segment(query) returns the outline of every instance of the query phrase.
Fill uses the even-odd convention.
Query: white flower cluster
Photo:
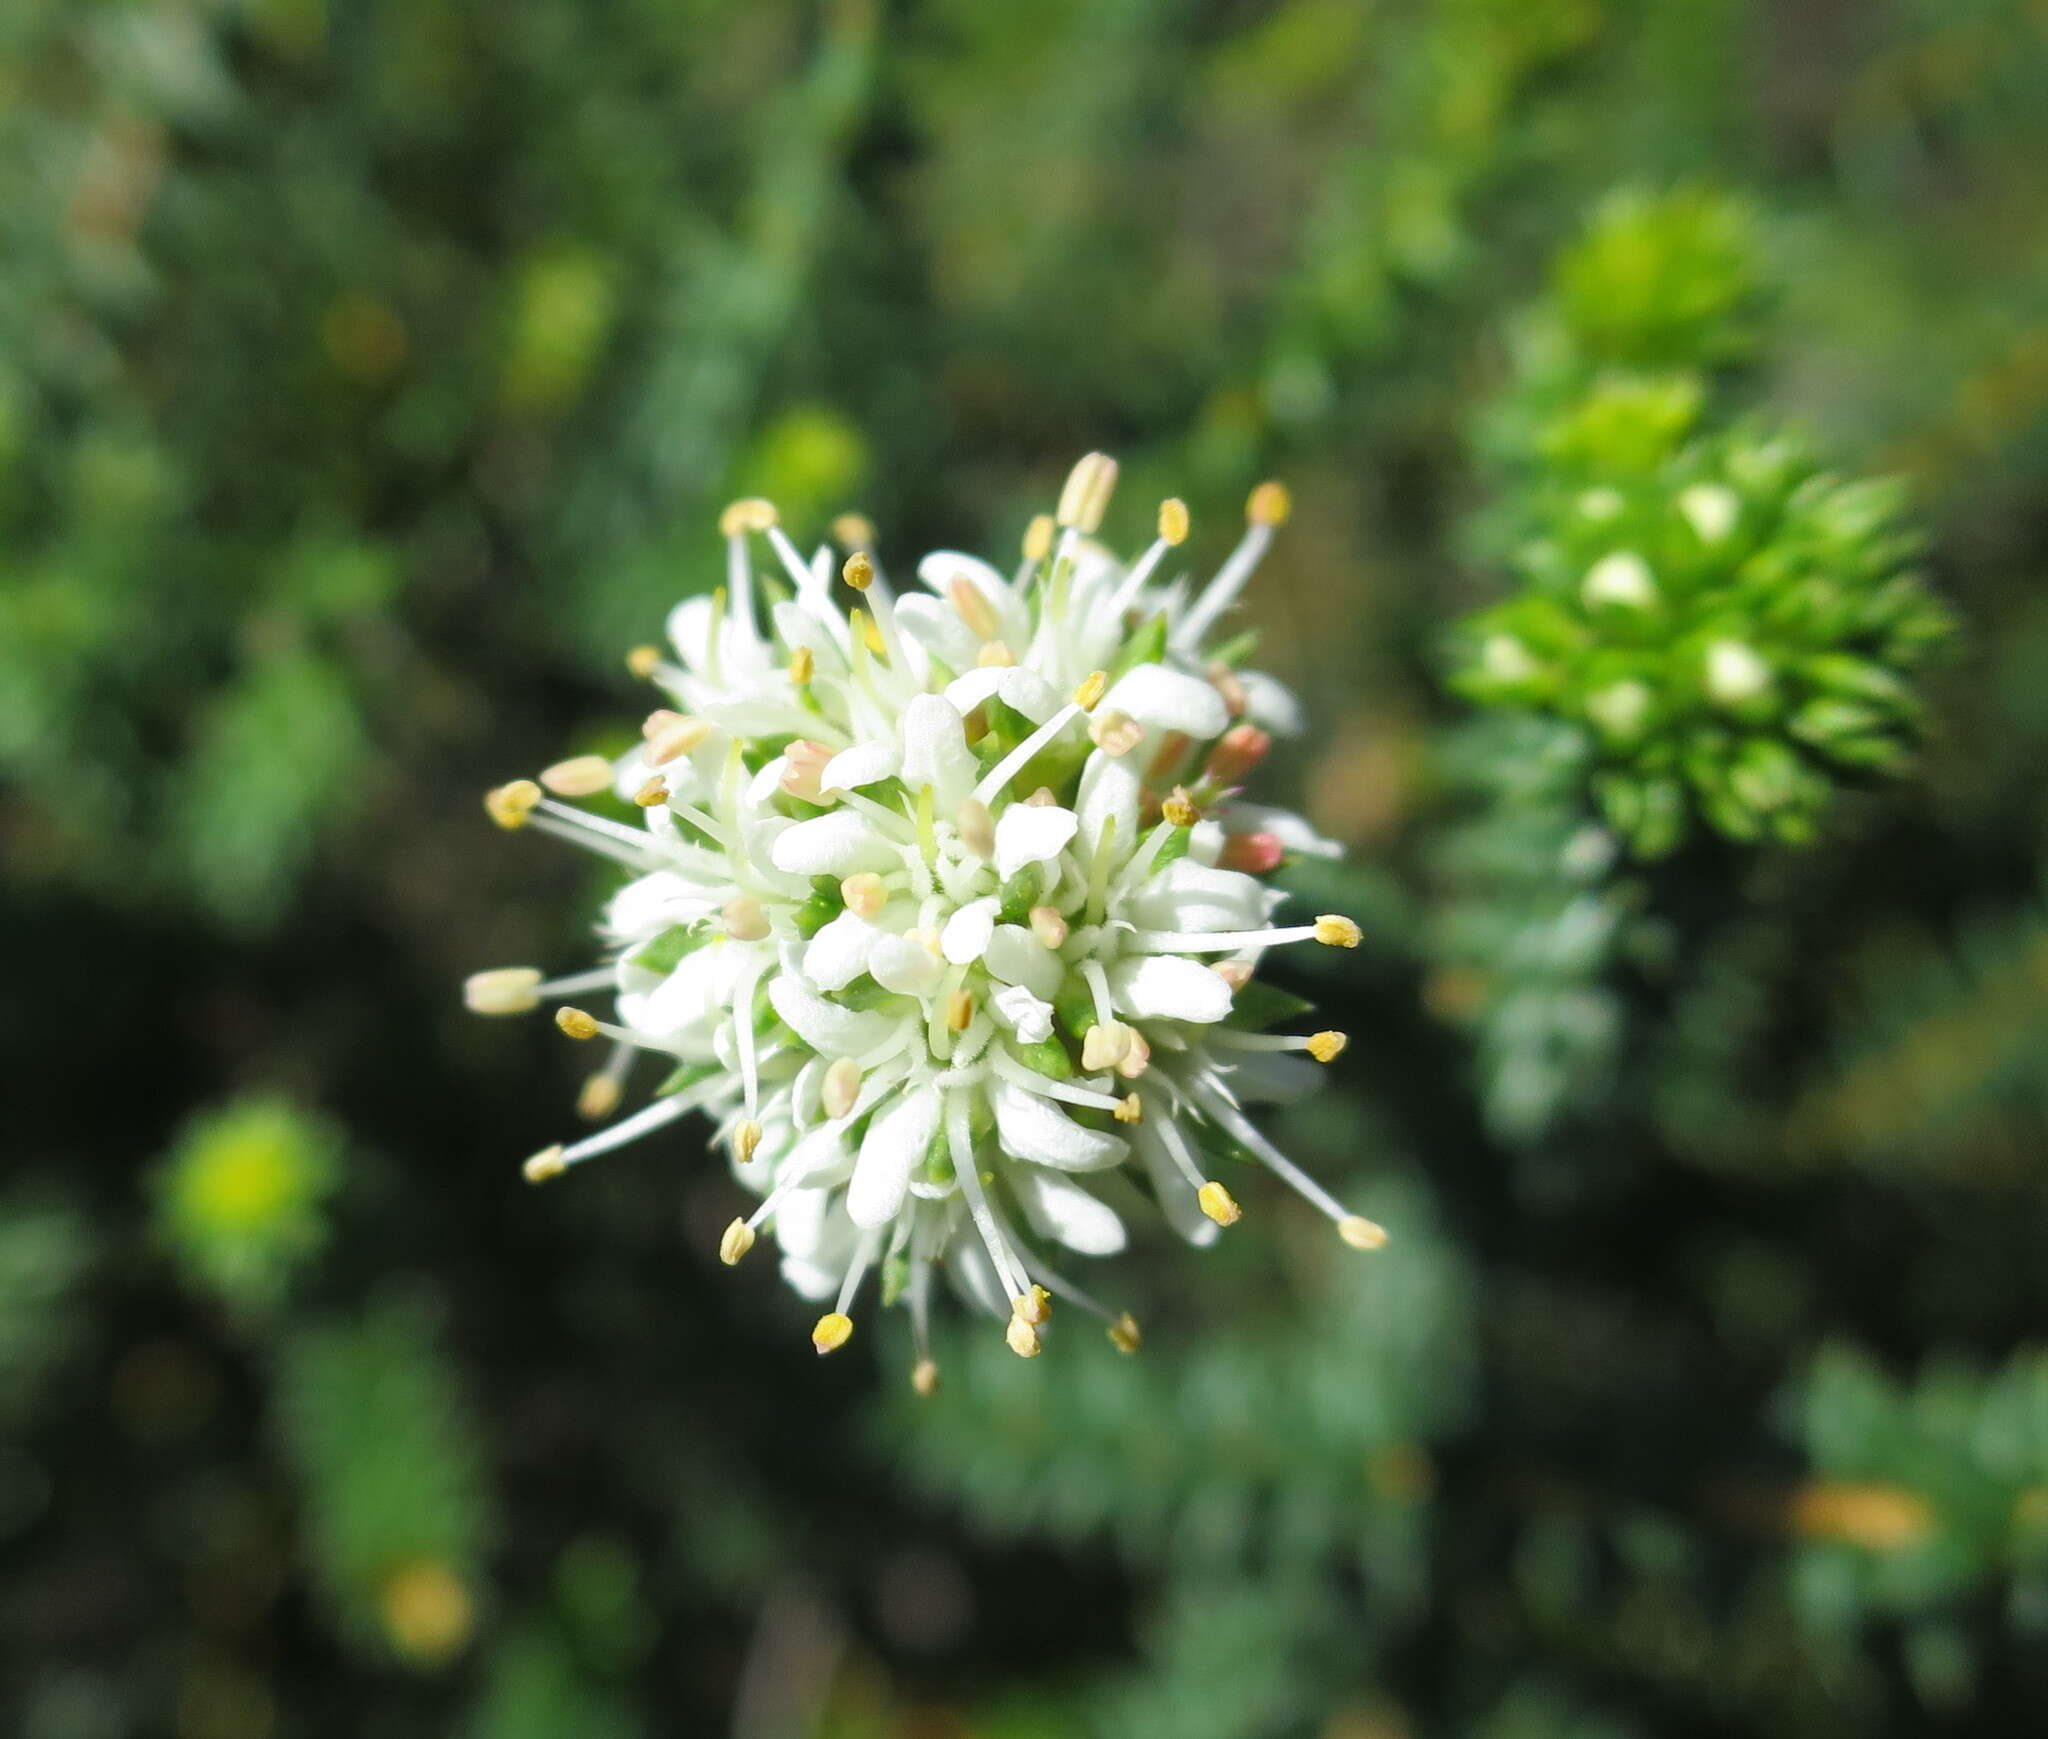
[[[1093,541],[1116,477],[1114,462],[1091,454],[1074,468],[1056,514],[1033,521],[1014,576],[952,551],[925,557],[916,590],[891,591],[858,518],[834,526],[852,554],[802,556],[764,500],[726,510],[727,584],[677,607],[667,624],[674,657],[641,647],[628,662],[669,696],[624,758],[579,757],[492,791],[486,805],[500,825],[550,831],[619,861],[631,875],[603,915],[610,965],[554,983],[525,967],[476,974],[465,997],[479,1013],[516,1013],[568,994],[610,989],[614,1019],[560,1007],[565,1034],[613,1041],[612,1061],[584,1087],[584,1114],[609,1117],[634,1056],[654,1052],[671,1070],[653,1102],[582,1140],[535,1154],[525,1172],[537,1182],[702,1108],[758,1205],[726,1230],[720,1256],[734,1264],[769,1230],[794,1289],[829,1306],[812,1337],[821,1353],[845,1344],[862,1281],[879,1266],[883,1302],[907,1302],[918,1347],[917,1387],[935,1385],[926,1322],[933,1270],[1001,1321],[1016,1353],[1034,1356],[1055,1295],[1100,1316],[1127,1352],[1138,1331],[1049,1265],[1051,1247],[1102,1257],[1123,1249],[1130,1219],[1152,1212],[1199,1245],[1240,1215],[1213,1159],[1259,1161],[1312,1202],[1359,1249],[1384,1241],[1271,1145],[1242,1107],[1304,1091],[1341,1048],[1343,1035],[1266,1033],[1252,974],[1265,947],[1304,940],[1354,947],[1358,928],[1341,916],[1275,927],[1281,896],[1260,879],[1290,854],[1335,851],[1292,814],[1244,802],[1238,789],[1296,713],[1280,685],[1201,647],[1288,515],[1286,491],[1266,483],[1249,498],[1246,534],[1206,587],[1160,577],[1189,524],[1181,502],[1161,506],[1158,539],[1128,568]],[[639,809],[636,826],[562,800],[615,797]],[[765,541],[781,572],[755,573],[755,540]]]

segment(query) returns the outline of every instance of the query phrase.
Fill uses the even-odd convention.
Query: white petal
[[[1113,860],[1121,864],[1136,845],[1141,786],[1137,755],[1115,758],[1098,751],[1090,755],[1083,768],[1078,799],[1079,836],[1087,851],[1095,851],[1106,823],[1114,822]]]
[[[855,790],[895,775],[900,758],[893,746],[884,742],[857,743],[832,757],[821,770],[819,782],[821,791]]]
[[[1246,696],[1246,718],[1275,735],[1292,736],[1300,734],[1303,724],[1301,708],[1291,691],[1267,673],[1256,671],[1243,671],[1237,676]]]
[[[941,696],[924,694],[913,697],[905,708],[902,721],[902,776],[913,789],[930,784],[941,808],[949,813],[965,799],[975,782],[977,766],[966,744],[961,714]]]
[[[936,1089],[924,1088],[887,1099],[870,1120],[847,1193],[847,1211],[855,1224],[867,1229],[889,1223],[902,1207],[913,1167],[922,1160],[939,1126],[940,1096]]]
[[[1115,1211],[1070,1179],[1050,1171],[1021,1168],[1011,1174],[1013,1187],[1028,1220],[1042,1234],[1081,1254],[1102,1256],[1114,1254],[1126,1248],[1125,1227]]]
[[[948,962],[957,965],[970,964],[983,956],[993,935],[998,904],[994,897],[974,901],[957,909],[947,921],[941,933],[941,950]]]
[[[805,948],[802,963],[804,976],[819,990],[829,993],[842,989],[867,969],[870,950],[881,933],[867,921],[850,911],[839,914],[819,929]]]
[[[865,870],[881,870],[900,866],[901,854],[880,835],[863,815],[843,809],[797,823],[779,834],[773,843],[772,858],[775,867],[788,873],[805,875],[828,874],[843,876]]]
[[[1054,687],[1035,671],[1022,665],[1000,669],[998,692],[1004,702],[1036,725],[1044,724],[1063,705],[1063,697]]]
[[[1209,867],[1190,858],[1180,858],[1159,872],[1136,893],[1125,914],[1140,928],[1174,931],[1211,931],[1258,928],[1266,919],[1270,889],[1247,874]]]
[[[996,1017],[1011,1029],[1024,1044],[1039,1044],[1052,1035],[1053,1004],[1040,999],[1025,985],[1014,985],[997,992],[989,1003]]]
[[[936,986],[944,968],[923,941],[906,936],[883,934],[876,939],[870,951],[868,968],[877,983],[890,991],[913,996],[925,996]]]
[[[1138,1018],[1167,1018],[1203,1023],[1219,1021],[1229,1013],[1232,1003],[1230,986],[1210,967],[1183,956],[1163,955],[1120,961],[1110,968],[1108,976],[1117,1009]]]
[[[934,656],[956,671],[967,671],[975,668],[980,644],[950,604],[936,598],[919,594],[910,594],[898,599],[894,605],[898,626]]]
[[[896,1026],[892,1018],[879,1012],[847,1010],[807,990],[786,972],[769,979],[769,998],[777,1016],[815,1050],[830,1056],[857,1055],[876,1048],[888,1038]]]
[[[1020,1159],[1066,1171],[1088,1171],[1117,1165],[1128,1151],[1128,1143],[1119,1137],[1081,1127],[1052,1101],[999,1080],[993,1083],[992,1096],[999,1137],[1005,1151]]]
[[[678,923],[691,922],[718,908],[719,902],[672,871],[656,871],[626,884],[614,894],[605,911],[604,930],[614,937],[637,940],[652,937]]]
[[[1146,726],[1182,732],[1194,739],[1205,740],[1220,735],[1228,726],[1229,714],[1221,693],[1208,681],[1155,663],[1133,668],[1113,686],[1100,704],[1104,710],[1120,710]]]
[[[998,819],[995,832],[998,874],[1006,880],[1028,864],[1055,858],[1075,836],[1079,821],[1073,811],[1057,806],[1014,803]]]
[[[978,667],[968,671],[947,685],[943,692],[944,698],[964,716],[998,692],[1005,670],[997,667]]]
[[[1065,970],[1060,957],[1042,943],[1025,927],[1013,925],[998,925],[983,955],[983,963],[992,976],[1007,984],[1024,984],[1039,996],[1049,999],[1057,992]]]

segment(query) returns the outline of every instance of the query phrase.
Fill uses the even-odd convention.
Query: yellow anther
[[[1019,1319],[1033,1326],[1039,1326],[1049,1321],[1052,1313],[1051,1296],[1043,1286],[1033,1285],[1028,1292],[1020,1295],[1013,1300],[1013,1314]]]
[[[915,1393],[921,1397],[928,1398],[935,1394],[940,1386],[940,1374],[938,1364],[928,1357],[917,1361],[912,1371],[911,1382]]]
[[[770,925],[759,900],[752,895],[740,894],[727,903],[721,913],[727,935],[737,941],[759,941],[770,935]]]
[[[1040,786],[1023,799],[1024,806],[1033,807],[1058,807],[1058,798],[1048,786]]]
[[[640,680],[652,679],[661,662],[661,652],[656,646],[643,644],[630,649],[625,660],[629,674]]]
[[[576,1106],[578,1115],[588,1121],[597,1121],[609,1116],[618,1107],[622,1094],[621,1084],[614,1076],[600,1072],[587,1077],[579,1090]]]
[[[1192,828],[1201,818],[1201,811],[1185,788],[1176,786],[1162,804],[1162,820],[1175,827]]]
[[[1348,1037],[1344,1033],[1333,1030],[1325,1030],[1310,1036],[1307,1047],[1309,1053],[1316,1062],[1326,1064],[1332,1062],[1344,1051],[1348,1044]]]
[[[1130,1046],[1126,1054],[1115,1066],[1115,1072],[1127,1079],[1137,1079],[1147,1071],[1151,1054],[1150,1047],[1143,1034],[1133,1027]]]
[[[813,1329],[812,1338],[814,1347],[821,1356],[834,1351],[843,1346],[852,1336],[854,1325],[847,1315],[835,1311],[820,1317]]]
[[[1141,1122],[1143,1115],[1143,1103],[1140,1095],[1134,1091],[1124,1096],[1112,1114],[1117,1121],[1129,1124]]]
[[[720,515],[719,526],[722,535],[732,537],[751,532],[764,532],[776,525],[779,519],[778,511],[772,503],[762,498],[743,498],[728,505]]]
[[[970,797],[964,801],[958,813],[957,822],[961,842],[968,850],[985,859],[993,858],[996,850],[994,822],[986,805],[977,799]]]
[[[1012,1352],[1021,1358],[1029,1359],[1037,1357],[1041,1349],[1040,1339],[1034,1326],[1020,1317],[1012,1315],[1005,1330],[1006,1343]]]
[[[587,1012],[573,1007],[563,1006],[556,1011],[555,1024],[564,1035],[579,1041],[586,1041],[597,1037],[600,1030],[599,1023]]]
[[[534,968],[512,967],[489,970],[470,975],[464,982],[463,995],[465,1006],[473,1013],[496,1016],[525,1013],[537,1006],[541,973]]]
[[[839,886],[845,908],[863,919],[871,921],[880,915],[887,902],[887,889],[880,875],[870,870],[846,877]]]
[[[1210,1180],[1202,1185],[1197,1194],[1198,1205],[1203,1213],[1219,1226],[1233,1225],[1241,1216],[1241,1209],[1230,1192],[1220,1181]]]
[[[1339,1235],[1346,1244],[1353,1248],[1367,1251],[1381,1249],[1388,1241],[1388,1234],[1381,1225],[1362,1216],[1350,1215],[1339,1221],[1337,1228]]]
[[[1031,932],[1042,945],[1050,949],[1059,949],[1069,936],[1069,926],[1064,916],[1055,908],[1048,906],[1035,906],[1029,910],[1028,921]]]
[[[540,787],[532,780],[521,779],[493,789],[485,794],[485,807],[494,823],[507,830],[514,830],[524,825],[542,796]]]
[[[1246,508],[1246,516],[1249,523],[1277,527],[1286,523],[1291,514],[1291,495],[1286,486],[1278,481],[1268,480],[1255,487],[1248,497]]]
[[[734,1218],[722,1233],[718,1252],[720,1261],[727,1266],[736,1266],[756,1243],[756,1234],[744,1219]]]
[[[764,1134],[763,1126],[754,1119],[743,1119],[734,1125],[732,1133],[732,1148],[736,1159],[742,1166],[751,1162],[762,1141]]]
[[[1043,560],[1049,553],[1052,547],[1055,530],[1054,520],[1048,515],[1040,514],[1033,517],[1027,527],[1022,540],[1022,554],[1026,561],[1035,563]]]
[[[641,728],[643,739],[650,741],[672,726],[683,722],[683,715],[670,708],[663,707],[654,709],[644,719]]]
[[[1120,709],[1108,709],[1094,714],[1090,721],[1088,732],[1091,741],[1111,758],[1120,758],[1137,748],[1143,741],[1144,727]]]
[[[645,781],[634,793],[633,800],[641,808],[654,808],[666,803],[670,794],[667,784],[661,776],[656,775]]]
[[[857,1102],[862,1076],[858,1064],[848,1057],[841,1057],[833,1062],[826,1071],[821,1088],[822,1103],[827,1117],[836,1120],[848,1116]]]
[[[987,596],[973,580],[965,575],[957,574],[947,584],[947,596],[970,631],[982,642],[999,636],[1000,623]]]
[[[1132,1315],[1126,1311],[1107,1327],[1107,1337],[1118,1351],[1127,1355],[1135,1354],[1141,1347],[1142,1339],[1138,1324]]]
[[[1000,640],[988,640],[981,645],[977,654],[977,668],[1009,668],[1015,666],[1015,659],[1008,645]]]
[[[1092,534],[1098,530],[1117,482],[1118,468],[1115,460],[1100,452],[1083,455],[1070,472],[1058,502],[1055,516],[1059,525],[1076,529],[1085,534]]]
[[[1347,916],[1325,914],[1315,920],[1314,939],[1323,945],[1355,948],[1360,944],[1362,934],[1358,925]]]
[[[948,997],[946,1007],[946,1023],[950,1031],[957,1033],[964,1032],[973,1020],[975,1009],[974,997],[965,988],[956,988]]]
[[[522,1169],[527,1182],[538,1184],[559,1175],[565,1168],[563,1157],[565,1148],[558,1144],[534,1154],[524,1162]]]
[[[539,781],[548,791],[560,796],[573,797],[591,796],[611,788],[613,774],[611,763],[602,756],[591,755],[572,758],[552,765],[540,772]]]
[[[713,727],[705,720],[693,718],[680,718],[649,737],[642,751],[642,759],[649,766],[660,766],[694,750],[712,734]]]
[[[1092,712],[1107,691],[1109,680],[1107,673],[1098,670],[1086,678],[1074,692],[1073,701],[1085,712]]]
[[[834,519],[831,525],[832,536],[837,543],[850,549],[871,548],[876,539],[875,526],[865,515],[849,512]]]
[[[872,559],[864,550],[856,549],[842,564],[842,577],[847,585],[856,590],[864,592],[873,584],[875,571]]]
[[[857,607],[849,613],[850,631],[865,645],[869,652],[880,657],[886,657],[886,642],[873,618]]]
[[[1179,546],[1188,538],[1190,527],[1189,513],[1185,503],[1178,498],[1169,498],[1161,503],[1158,515],[1158,537],[1170,546]]]
[[[1089,1072],[1111,1069],[1129,1052],[1132,1030],[1122,1022],[1111,1020],[1091,1025],[1083,1038],[1082,1067]]]
[[[813,679],[815,672],[815,655],[809,647],[799,645],[791,653],[788,668],[789,677],[793,684],[800,686],[808,685]]]

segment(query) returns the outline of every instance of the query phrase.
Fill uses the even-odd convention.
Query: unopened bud
[[[1217,861],[1221,868],[1257,875],[1270,873],[1279,867],[1285,854],[1283,842],[1275,835],[1267,832],[1227,835]]]
[[[865,920],[871,921],[880,916],[887,902],[887,889],[880,875],[871,871],[862,871],[845,878],[841,883],[841,893],[845,908]]]
[[[1269,734],[1256,726],[1240,723],[1227,730],[1211,752],[1205,767],[1205,778],[1218,786],[1237,785],[1264,761],[1270,750],[1272,740]]]
[[[1056,950],[1064,944],[1069,934],[1067,919],[1056,909],[1049,906],[1035,906],[1030,909],[1028,916],[1029,928],[1036,939],[1045,947]]]
[[[737,941],[758,941],[770,935],[770,925],[759,900],[751,895],[741,894],[729,901],[723,909],[722,917],[727,935]]]
[[[1132,1030],[1122,1022],[1111,1020],[1097,1023],[1089,1027],[1083,1041],[1082,1066],[1086,1071],[1095,1072],[1113,1068],[1128,1052]]]

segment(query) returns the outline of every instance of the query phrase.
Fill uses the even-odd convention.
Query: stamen
[[[683,721],[684,715],[670,708],[663,707],[652,710],[643,721],[641,728],[642,740],[651,740],[666,729]]]
[[[602,756],[591,755],[574,758],[557,763],[543,770],[538,781],[548,790],[559,796],[570,797],[590,796],[610,789],[613,779],[612,764]]]
[[[1197,1194],[1198,1204],[1204,1214],[1219,1226],[1229,1227],[1240,1219],[1242,1210],[1226,1186],[1216,1179],[1203,1183]]]
[[[1096,670],[1085,679],[1073,694],[1073,704],[1084,712],[1092,712],[1107,691],[1109,679],[1106,671]]]
[[[1344,1050],[1349,1042],[1346,1034],[1333,1030],[1325,1030],[1310,1036],[1306,1048],[1316,1062],[1326,1064],[1333,1062]]]
[[[1098,1022],[1090,1026],[1083,1040],[1082,1066],[1085,1071],[1096,1072],[1112,1069],[1129,1052],[1132,1029],[1114,1019]]]
[[[840,574],[847,585],[857,591],[866,592],[873,583],[875,570],[871,557],[864,550],[857,550],[846,558]]]
[[[601,1030],[599,1022],[585,1011],[572,1007],[563,1006],[556,1011],[555,1022],[557,1027],[566,1036],[577,1041],[586,1041],[595,1038]]]
[[[464,982],[463,993],[465,1006],[472,1012],[492,1016],[516,1015],[530,1011],[538,1004],[542,975],[536,968],[508,967],[471,974]]]
[[[950,993],[945,1006],[946,1026],[954,1033],[964,1032],[971,1023],[975,1013],[975,1003],[972,994],[963,988],[956,988]]]
[[[1006,1327],[1005,1341],[1011,1351],[1021,1358],[1028,1359],[1037,1358],[1041,1350],[1040,1339],[1034,1327],[1020,1317],[1012,1315]]]
[[[1274,528],[1285,521],[1292,507],[1286,488],[1276,483],[1264,483],[1253,491],[1247,503],[1247,532],[1211,581],[1182,618],[1174,638],[1185,649],[1194,649],[1217,619],[1233,603],[1271,543]]]
[[[1315,924],[1246,931],[1190,932],[1134,930],[1125,937],[1127,949],[1155,953],[1219,953],[1281,945],[1313,939],[1330,946],[1356,947],[1359,939],[1358,927],[1346,918],[1322,917]]]
[[[643,808],[656,808],[665,803],[670,795],[669,787],[661,776],[655,775],[647,780],[634,792],[633,802]]]
[[[557,1143],[529,1157],[523,1164],[522,1172],[528,1182],[538,1184],[559,1175],[565,1169],[564,1160],[565,1148]]]
[[[998,638],[1000,623],[985,594],[972,580],[964,575],[957,575],[948,582],[947,595],[965,624],[979,642]]]
[[[1073,719],[1086,710],[1077,694],[1075,701],[1063,707],[1008,754],[975,786],[971,796],[984,805],[1005,789],[1011,779],[1062,732]],[[1106,679],[1099,672],[1088,682],[1106,685]],[[1099,700],[1101,691],[1098,685],[1094,698]],[[1082,693],[1086,692],[1089,685],[1084,683]]]
[[[1027,562],[1035,564],[1043,561],[1052,548],[1056,524],[1051,516],[1040,514],[1033,517],[1028,524],[1022,540],[1022,555]]]
[[[1246,510],[1248,521],[1255,525],[1279,526],[1285,524],[1291,515],[1291,494],[1285,485],[1276,480],[1267,480],[1256,486],[1248,498]]]
[[[936,1362],[928,1357],[917,1361],[913,1368],[911,1379],[914,1392],[923,1398],[929,1398],[938,1392],[940,1385],[940,1371]]]
[[[815,655],[809,646],[797,646],[791,654],[787,671],[792,683],[800,687],[810,684],[815,676]]]
[[[1120,758],[1137,748],[1143,740],[1144,727],[1119,708],[1096,713],[1091,718],[1088,733],[1091,741],[1111,758]]]
[[[844,878],[839,886],[845,908],[870,923],[880,916],[887,903],[887,890],[880,874],[866,870]]]
[[[1176,786],[1162,804],[1161,811],[1162,820],[1174,827],[1192,828],[1201,820],[1201,811],[1185,788]]]
[[[834,1311],[819,1318],[812,1332],[813,1345],[820,1356],[826,1355],[844,1346],[853,1334],[854,1325],[849,1317],[842,1312]]]
[[[1052,1312],[1051,1298],[1045,1287],[1035,1284],[1027,1291],[1020,1294],[1013,1300],[1013,1314],[1019,1319],[1035,1327],[1041,1326],[1050,1320]]]
[[[1056,950],[1063,946],[1069,935],[1069,926],[1064,916],[1052,906],[1039,905],[1031,908],[1028,915],[1029,928],[1036,939],[1046,948]]]
[[[719,1259],[726,1266],[736,1266],[752,1248],[756,1241],[756,1233],[743,1219],[735,1218],[729,1224],[722,1235],[719,1247]]]
[[[1055,516],[1059,526],[1077,530],[1085,535],[1093,535],[1099,528],[1117,481],[1118,467],[1115,460],[1102,453],[1088,453],[1074,465],[1061,493]]]
[[[1120,1353],[1133,1356],[1140,1350],[1142,1339],[1138,1324],[1132,1315],[1127,1312],[1119,1316],[1107,1329],[1107,1337]]]
[[[664,728],[649,739],[642,751],[642,761],[649,766],[661,766],[697,748],[712,734],[713,728],[707,721],[695,718],[682,718]]]
[[[1141,1096],[1134,1091],[1125,1096],[1119,1103],[1112,1114],[1116,1121],[1128,1124],[1134,1124],[1142,1120],[1143,1112],[1143,1102]]]
[[[842,1057],[835,1060],[826,1071],[821,1089],[822,1105],[828,1119],[843,1120],[851,1113],[858,1098],[862,1079],[861,1068],[852,1058]]]
[[[1015,658],[1008,645],[1000,640],[988,640],[981,645],[977,654],[977,668],[1010,668],[1015,666]]]
[[[962,844],[975,855],[985,860],[994,859],[996,848],[994,823],[986,803],[971,796],[962,805],[958,813],[957,824]]]
[[[726,934],[736,941],[758,941],[770,935],[770,925],[759,900],[752,895],[740,894],[727,903],[722,913]]]
[[[1284,843],[1276,836],[1267,832],[1227,835],[1218,859],[1218,867],[1256,875],[1268,874],[1279,867],[1285,856]]]
[[[1355,948],[1360,945],[1362,934],[1359,927],[1352,919],[1339,915],[1323,915],[1318,917],[1314,929],[1316,941],[1325,945]]]
[[[653,645],[641,645],[633,648],[627,653],[625,661],[630,674],[640,680],[650,680],[662,662],[660,650]]]
[[[1338,1232],[1343,1241],[1352,1248],[1368,1251],[1383,1248],[1389,1240],[1385,1228],[1363,1216],[1349,1215],[1338,1222]]]
[[[587,1121],[602,1121],[616,1110],[622,1096],[621,1082],[616,1075],[607,1070],[595,1073],[586,1078],[580,1087],[576,1103],[577,1115]],[[631,1054],[622,1047],[620,1055]]]
[[[749,532],[765,532],[777,525],[780,516],[772,502],[762,498],[742,498],[732,502],[720,513],[719,526],[720,533],[729,538],[741,536]]]
[[[851,549],[870,550],[876,542],[876,533],[873,524],[865,515],[849,512],[838,516],[831,523],[831,533],[836,542]]]
[[[509,831],[525,825],[535,807],[541,800],[541,789],[533,780],[519,779],[487,792],[484,801],[487,812],[498,826]]]
[[[740,1121],[734,1125],[731,1136],[732,1150],[738,1163],[744,1166],[751,1163],[764,1137],[764,1127],[756,1120],[749,1118]]]

